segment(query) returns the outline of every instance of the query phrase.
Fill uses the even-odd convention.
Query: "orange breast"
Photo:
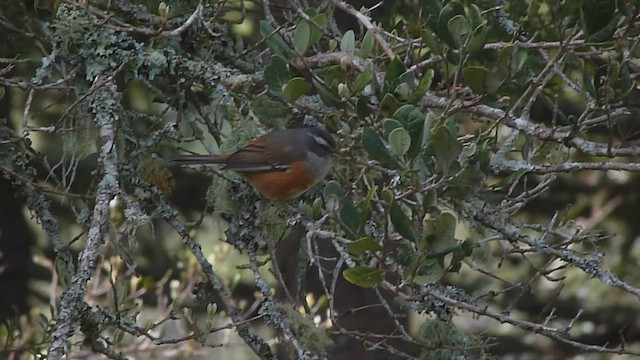
[[[298,161],[291,164],[290,170],[280,172],[238,172],[243,176],[265,197],[269,199],[280,200],[286,200],[294,198],[300,195],[314,185],[316,181],[311,175],[311,173],[303,162]]]

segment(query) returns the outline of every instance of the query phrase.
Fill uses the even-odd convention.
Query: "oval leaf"
[[[288,81],[286,85],[282,88],[282,96],[284,100],[291,102],[297,100],[300,96],[304,95],[311,89],[311,85],[302,77],[295,77]]]
[[[371,32],[367,31],[361,43],[360,51],[360,55],[363,59],[367,59],[369,56],[373,48],[374,44],[374,38]]]
[[[500,85],[500,77],[494,72],[484,67],[478,66],[470,66],[463,69],[462,73],[463,77],[472,89],[479,93],[484,93],[492,95],[495,95]]]
[[[368,251],[374,252],[376,251],[380,251],[383,249],[373,238],[369,237],[363,237],[356,240],[349,242],[345,246],[350,253],[357,256],[361,255]]]
[[[425,120],[425,116],[413,105],[404,105],[397,110],[394,114],[394,118],[400,122],[410,135],[410,146],[407,152],[408,158],[411,159],[418,155],[422,147],[423,136]]]
[[[277,56],[272,56],[269,64],[265,68],[264,73],[265,81],[271,90],[279,94],[282,90],[282,87],[286,84],[290,76],[288,69],[287,64],[283,59]]]
[[[446,173],[450,167],[457,159],[462,150],[462,146],[446,126],[440,126],[431,137],[431,144],[437,163],[437,168]]]
[[[287,58],[287,59],[291,57],[291,50],[288,46],[284,40],[276,31],[266,20],[262,20],[259,24],[259,30],[261,35],[266,39],[266,43],[273,52],[275,54],[283,58]]]
[[[320,26],[320,30],[314,26],[310,26],[311,32],[309,42],[309,46],[311,46],[318,42],[322,38],[323,32],[326,27],[328,22],[326,15],[322,13],[312,17],[316,24]]]
[[[390,214],[391,221],[396,231],[405,238],[414,243],[417,243],[420,239],[420,237],[415,223],[406,215],[398,204],[396,200],[391,203]]]
[[[433,252],[437,253],[455,248],[457,246],[457,242],[454,236],[457,224],[456,216],[449,212],[444,212],[434,218],[424,220],[424,227],[423,238],[425,241],[428,248]]]
[[[411,138],[408,132],[403,128],[395,128],[389,135],[389,141],[390,149],[393,154],[397,156],[404,156],[407,152],[411,144]]]
[[[359,210],[356,208],[348,197],[343,197],[340,203],[340,210],[339,214],[340,216],[341,224],[343,228],[351,238],[356,238],[358,232],[360,217],[361,216]]]
[[[300,21],[296,28],[293,41],[295,50],[302,55],[305,53],[310,43],[311,31],[309,24],[305,21]]]
[[[373,159],[380,162],[384,166],[394,169],[398,167],[397,164],[390,155],[388,151],[377,133],[373,129],[369,127],[365,127],[363,130],[363,136],[362,138],[363,146],[365,149]]]
[[[341,51],[346,52],[350,54],[354,54],[355,52],[355,35],[353,31],[354,30],[348,30],[344,35],[340,43],[340,47]]]
[[[382,274],[380,270],[376,268],[357,266],[356,267],[347,269],[343,271],[343,275],[346,280],[355,285],[360,287],[367,288],[372,288],[380,285],[383,279]]]
[[[408,103],[415,103],[422,99],[426,93],[429,89],[431,85],[434,74],[434,69],[429,69],[424,73],[422,78],[417,88],[416,88],[408,99]]]
[[[403,126],[400,122],[396,120],[391,118],[387,118],[386,120],[385,118],[383,125],[383,130],[384,136],[387,140],[388,139],[390,134],[394,129],[403,127]]]

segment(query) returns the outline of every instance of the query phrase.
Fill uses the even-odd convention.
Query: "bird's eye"
[[[312,138],[314,141],[321,149],[327,153],[332,153],[335,149],[335,145],[334,143],[329,141],[323,137],[315,134],[311,134]]]
[[[323,138],[314,134],[312,134],[312,136],[315,142],[319,145],[324,148],[330,148],[330,144]]]

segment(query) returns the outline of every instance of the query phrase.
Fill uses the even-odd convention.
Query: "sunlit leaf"
[[[372,288],[380,285],[383,279],[382,274],[380,270],[376,268],[360,266],[357,266],[352,268],[346,269],[343,273],[344,278],[351,283],[360,287],[367,288]]]
[[[300,77],[295,77],[288,81],[286,85],[284,86],[282,96],[284,100],[292,102],[296,100],[300,97],[308,93],[311,88],[311,86],[304,78]]]

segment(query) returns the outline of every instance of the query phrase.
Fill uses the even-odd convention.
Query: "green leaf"
[[[325,201],[325,208],[330,212],[336,212],[339,208],[339,203],[340,199],[344,198],[345,191],[339,183],[334,180],[330,180],[325,186],[323,190],[323,197]]]
[[[435,35],[435,32],[427,30],[423,30],[421,33],[421,38],[422,40],[428,48],[432,50],[434,54],[438,55],[442,55],[444,51],[443,50],[443,46],[442,44]]]
[[[283,99],[290,102],[294,102],[296,100],[301,96],[305,95],[311,89],[311,85],[302,77],[295,77],[287,82],[282,91],[282,95]]]
[[[374,38],[371,32],[367,31],[364,36],[361,43],[360,50],[360,55],[363,59],[367,59],[369,56],[373,48],[374,44]]]
[[[464,68],[462,72],[463,77],[472,89],[478,93],[483,93],[492,95],[496,94],[501,84],[501,80],[497,73],[481,66],[469,66]]]
[[[323,201],[322,198],[318,197],[314,199],[314,200],[311,207],[311,211],[312,219],[316,220],[321,218],[322,214]]]
[[[438,169],[445,173],[448,173],[450,167],[457,159],[462,150],[462,146],[446,126],[439,126],[431,137],[431,147],[433,150],[435,158],[436,157]]]
[[[422,99],[426,93],[429,89],[431,85],[434,74],[434,69],[429,69],[424,73],[422,78],[418,86],[407,100],[410,103],[415,103]]]
[[[467,42],[467,48],[466,46],[467,53],[473,53],[478,52],[484,49],[484,45],[485,45],[488,39],[488,27],[481,23],[478,27],[474,29],[472,36]]]
[[[397,110],[394,114],[394,118],[398,120],[408,132],[411,139],[410,146],[406,153],[409,159],[415,158],[421,150],[424,130],[425,118],[423,114],[413,105],[404,105]]]
[[[271,90],[277,93],[281,93],[290,76],[288,69],[287,64],[283,59],[277,56],[272,56],[270,63],[266,66],[264,71],[265,81]]]
[[[617,27],[619,20],[623,17],[619,14],[616,14],[616,5],[614,1],[604,0],[586,0],[582,2],[580,14],[583,22],[587,40],[590,42],[602,42],[611,40],[611,38]]]
[[[269,47],[274,53],[276,55],[284,59],[288,59],[291,58],[291,50],[283,39],[275,30],[266,20],[262,20],[259,24],[259,28],[261,36],[266,39],[266,43]]]
[[[595,74],[595,70],[591,63],[581,60],[583,72],[583,77],[582,78],[584,86],[587,91],[591,96],[596,97],[598,96],[597,91],[594,84]]]
[[[379,162],[384,166],[393,169],[399,168],[397,164],[390,155],[387,149],[377,133],[373,129],[369,127],[365,127],[363,130],[362,142],[365,149],[373,159]]]
[[[356,113],[359,118],[363,119],[370,115],[369,103],[366,97],[359,97],[356,104]]]
[[[398,88],[404,84],[407,85],[412,88],[415,84],[416,80],[416,76],[415,71],[411,70],[407,70],[399,76],[398,81],[398,87],[396,87],[396,92]]]
[[[393,225],[397,232],[405,238],[414,243],[416,243],[420,240],[420,236],[417,229],[416,225],[403,211],[396,200],[391,203],[390,212],[390,218]]]
[[[257,116],[262,119],[272,119],[277,118],[281,119],[285,117],[290,113],[290,108],[283,106],[281,102],[277,102],[270,99],[265,96],[259,97],[251,101],[251,107]]]
[[[440,280],[444,274],[444,270],[437,260],[421,257],[419,263],[417,258],[412,259],[411,264],[403,269],[403,276],[405,280],[413,280],[414,283],[425,285],[426,284],[433,284]]]
[[[360,287],[367,288],[372,288],[378,286],[382,283],[383,278],[382,273],[379,269],[370,267],[356,266],[356,267],[347,269],[343,271],[343,275],[346,280],[355,285]]]
[[[359,227],[359,233],[364,233],[364,228],[366,224],[369,219],[369,215],[370,205],[373,198],[379,186],[374,185],[368,192],[365,200],[361,203],[360,208],[360,213],[361,215]]]
[[[437,26],[433,29],[440,39],[446,43],[450,48],[457,49],[459,44],[454,38],[453,34],[449,31],[449,21],[454,17],[458,15],[464,15],[464,8],[459,2],[455,1],[450,1],[447,5],[443,7],[438,16]]]
[[[310,24],[310,31],[309,46],[313,46],[315,44],[322,38],[323,32],[326,27],[328,22],[325,14],[321,13],[313,16],[313,20],[320,26],[320,30],[314,26]]]
[[[475,29],[481,25],[482,24],[481,11],[477,5],[472,3],[469,7],[468,16],[468,20],[472,28]],[[535,2],[537,1],[532,1]]]
[[[423,240],[426,246],[424,248],[430,250],[430,253],[437,253],[445,251],[449,252],[458,245],[454,236],[457,224],[456,216],[449,212],[442,212],[441,214],[434,218],[424,220]]]
[[[411,89],[409,85],[406,83],[402,82],[394,89],[393,94],[400,102],[405,102],[409,97],[411,93]]]
[[[348,197],[343,197],[340,203],[340,219],[344,229],[348,234],[350,238],[354,238],[358,235],[358,231],[360,219],[360,211],[356,208]]]
[[[381,197],[389,206],[394,200],[394,196],[392,191],[388,188],[384,188],[381,192]]]
[[[391,153],[397,156],[404,156],[407,152],[411,144],[411,138],[408,132],[403,128],[395,128],[389,135],[389,144]]]
[[[438,195],[437,190],[433,189],[423,193],[422,205],[423,203],[423,209],[430,212],[430,208],[436,206],[438,198]]]
[[[376,75],[376,70],[372,61],[371,61],[367,67],[371,69],[372,77],[371,85],[372,85],[373,92],[378,98],[382,97],[381,92],[381,86]]]
[[[304,20],[299,22],[294,33],[293,43],[294,41],[294,47],[299,54],[303,55],[307,50],[310,43],[311,31],[309,24]]]
[[[475,196],[482,188],[487,176],[484,172],[480,170],[478,166],[465,166],[454,178],[450,180],[446,192],[446,196],[456,199],[465,200],[472,196]]]
[[[380,107],[381,112],[386,115],[390,115],[396,112],[398,108],[399,108],[404,104],[398,100],[393,94],[389,93],[387,93],[383,98],[379,105]]]
[[[382,246],[379,245],[373,238],[369,237],[363,237],[345,244],[346,249],[352,254],[358,256],[363,254],[369,251],[374,252],[383,250]]]
[[[384,139],[388,139],[390,134],[394,129],[403,127],[403,125],[397,120],[390,118],[388,118],[384,120],[383,125],[383,129]]]
[[[529,172],[525,169],[521,169],[521,170],[511,174],[505,178],[502,179],[497,182],[491,186],[494,189],[499,189],[503,187],[508,187],[515,183],[519,181],[521,177],[528,173]]]
[[[364,72],[360,73],[356,78],[354,82],[353,88],[351,90],[352,94],[359,94],[365,87],[366,86],[371,83],[372,77],[371,69],[367,68]]]
[[[342,186],[338,182],[334,180],[329,180],[325,186],[323,191],[323,195],[325,199],[329,198],[329,196],[335,196],[340,199],[344,197],[345,195],[345,191]]]
[[[460,246],[460,248],[464,256],[471,256],[473,252],[474,248],[478,247],[479,246],[475,241],[471,239],[466,239]]]
[[[404,64],[400,58],[396,56],[389,64],[384,80],[383,91],[386,94],[393,92],[398,85],[400,76],[406,72],[406,68]]]
[[[341,51],[351,54],[355,54],[355,35],[353,30],[348,30],[344,35],[340,43],[340,47]]]
[[[447,24],[447,28],[452,35],[456,42],[459,47],[463,46],[468,35],[470,31],[470,27],[468,22],[466,18],[462,15],[456,15],[449,20]]]

